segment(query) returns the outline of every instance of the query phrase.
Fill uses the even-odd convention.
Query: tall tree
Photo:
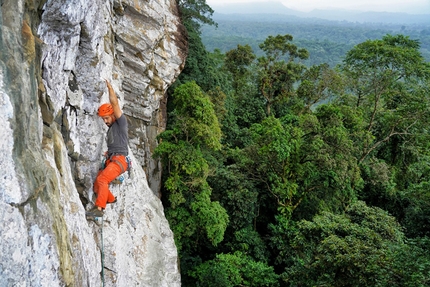
[[[233,80],[233,87],[237,96],[240,90],[245,90],[241,87],[248,85],[248,83],[251,73],[250,69],[251,65],[256,58],[256,56],[249,45],[241,46],[243,45],[238,45],[236,49],[231,50],[226,53],[225,64],[226,69],[231,73]]]
[[[294,44],[292,44],[293,37],[289,34],[285,35],[269,36],[259,47],[265,52],[265,56],[258,58],[259,74],[259,85],[260,91],[266,102],[266,112],[268,116],[271,115],[271,107],[275,102],[283,100],[293,92],[293,86],[299,79],[305,67],[304,65],[299,62],[294,62],[297,60],[304,60],[308,58],[308,52],[304,49],[300,49]],[[281,58],[285,56],[287,57],[287,62]]]
[[[342,91],[343,85],[341,75],[337,72],[329,67],[328,64],[323,64],[309,67],[303,74],[300,84],[297,90],[297,96],[302,100],[304,105],[303,112],[308,112],[318,104],[325,103],[336,98],[337,95]]]
[[[224,69],[230,75],[233,89],[226,99],[227,113],[223,127],[223,132],[225,136],[225,142],[228,147],[243,147],[245,142],[247,142],[249,137],[247,130],[254,122],[258,122],[265,117],[264,106],[264,99],[259,94],[258,89],[257,78],[255,70],[255,62],[256,56],[249,45],[238,45],[236,49],[231,50],[226,53],[224,64]]]
[[[177,0],[178,5],[180,12],[182,21],[186,29],[187,35],[188,53],[184,68],[176,81],[168,91],[171,95],[176,87],[188,81],[194,81],[205,91],[213,90],[219,87],[226,89],[228,88],[228,82],[221,68],[223,54],[222,56],[219,50],[212,53],[207,51],[201,39],[201,25],[204,24],[217,26],[216,22],[213,21],[212,17],[214,10],[203,0]]]
[[[343,123],[350,121],[349,109],[344,109],[328,105],[319,107],[315,115],[309,114],[298,116],[290,115],[280,119],[271,116],[259,124],[254,124],[251,129],[253,137],[253,143],[244,149],[252,164],[248,163],[246,169],[250,177],[262,183],[260,191],[266,190],[273,196],[280,212],[289,219],[304,200],[307,206],[311,205],[313,210],[308,216],[325,209],[331,210],[340,209],[349,204],[354,197],[355,189],[360,185],[361,179],[354,152],[353,142],[351,141],[349,132]]]
[[[429,123],[429,95],[430,63],[426,63],[419,50],[419,42],[402,35],[393,36],[387,35],[381,40],[369,40],[356,46],[347,54],[344,62],[343,69],[350,81],[349,89],[354,94],[356,107],[362,110],[367,120],[367,131],[372,135],[363,139],[362,149],[359,159],[360,163],[371,154],[374,154],[389,142],[393,143],[397,139],[399,143],[404,140],[412,137],[418,133],[424,132],[423,128]],[[396,152],[389,155],[391,161],[395,161],[398,156]]]
[[[193,249],[196,242],[201,238],[205,238],[215,246],[222,240],[228,221],[228,216],[223,207],[216,201],[211,201],[211,188],[207,182],[208,175],[212,172],[211,161],[211,153],[221,148],[220,140],[221,132],[217,118],[214,112],[214,108],[208,96],[192,81],[177,87],[173,95],[173,103],[175,108],[172,113],[173,117],[168,129],[159,136],[160,142],[153,155],[160,157],[167,172],[164,184],[165,191],[168,200],[166,213],[175,235],[175,239],[179,250],[186,248],[185,253]]]
[[[422,256],[417,256],[420,249],[422,253],[425,249],[409,247],[403,242],[405,238],[401,227],[394,218],[381,209],[367,206],[364,202],[357,202],[349,206],[342,215],[325,212],[314,217],[311,221],[289,222],[279,216],[278,224],[270,226],[273,232],[272,243],[274,248],[278,250],[277,262],[284,264],[284,272],[282,276],[286,286],[424,286],[428,284],[429,276],[429,260]],[[419,259],[419,267],[413,263]],[[408,269],[407,273],[403,268]]]
[[[176,0],[181,13],[181,18],[184,23],[189,23],[193,26],[194,30],[199,30],[201,23],[212,25],[216,25],[212,18],[214,11],[208,4],[207,6],[206,0]]]
[[[402,222],[408,222],[409,230],[416,235],[428,234],[425,226],[430,226],[428,217],[421,207],[428,204],[429,193],[423,193],[423,184],[428,181],[422,175],[427,174],[428,143],[430,139],[428,128],[430,121],[430,63],[426,62],[420,52],[420,42],[401,35],[387,35],[380,40],[369,40],[356,46],[347,54],[342,67],[348,81],[349,95],[342,97],[342,102],[354,107],[362,113],[365,125],[360,136],[355,139],[355,145],[358,149],[357,157],[362,169],[362,176],[366,183],[360,196],[369,203],[383,208],[391,212]],[[420,221],[423,228],[419,228],[412,220],[416,222]]]

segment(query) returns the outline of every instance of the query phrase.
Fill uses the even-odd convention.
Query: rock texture
[[[165,128],[165,92],[181,71],[187,52],[183,29],[179,19],[175,0],[2,0],[0,19],[0,171],[0,286],[180,286],[177,253],[173,237],[157,194],[160,182],[159,163],[150,157],[156,145],[156,136]],[[103,221],[96,223],[85,220],[85,209],[91,207],[93,199],[92,185],[106,147],[105,140],[106,127],[96,114],[99,104],[109,101],[104,79],[111,81],[129,121],[130,135],[130,151],[133,162],[133,170],[122,185],[111,185],[112,192],[117,196],[118,202],[107,207]]]

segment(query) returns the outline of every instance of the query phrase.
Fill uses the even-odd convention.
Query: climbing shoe
[[[107,202],[107,204],[113,204],[117,202],[117,198],[115,197],[114,201],[110,202]]]
[[[87,211],[86,214],[87,219],[91,219],[93,220],[97,217],[103,217],[104,213],[103,210],[99,210],[97,206],[94,206],[94,207]]]

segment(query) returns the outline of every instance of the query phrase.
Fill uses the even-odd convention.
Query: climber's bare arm
[[[107,87],[109,92],[109,101],[113,108],[115,117],[117,118],[121,117],[122,113],[121,109],[119,105],[118,99],[110,83],[106,80]]]

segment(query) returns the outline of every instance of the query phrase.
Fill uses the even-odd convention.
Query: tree
[[[184,246],[188,248],[193,248],[196,241],[203,234],[214,246],[221,242],[228,222],[228,216],[223,207],[217,202],[211,200],[211,189],[207,182],[208,175],[212,172],[210,164],[212,152],[221,148],[220,140],[221,132],[217,118],[214,112],[214,108],[208,96],[192,81],[177,87],[173,95],[173,103],[175,108],[172,113],[173,117],[168,129],[159,136],[160,142],[153,155],[161,158],[167,172],[164,184],[168,207],[166,213],[175,235],[175,239],[179,250]]]
[[[251,74],[250,69],[249,71],[251,65],[256,58],[255,54],[253,53],[252,48],[248,45],[243,46],[239,44],[236,49],[231,50],[226,53],[225,64],[226,69],[231,73],[233,80],[233,87],[237,96],[239,94],[239,90],[242,86],[247,85]]]
[[[267,118],[260,124],[254,124],[251,128],[251,132],[254,144],[245,148],[246,155],[252,160],[252,165],[249,165],[247,170],[250,177],[257,181],[262,183],[265,188],[274,198],[278,208],[289,216],[299,203],[304,191],[299,190],[299,185],[297,181],[299,174],[298,166],[299,160],[299,151],[303,143],[301,140],[303,133],[296,125],[284,122],[271,116]]]
[[[188,46],[188,53],[184,68],[176,81],[169,89],[169,94],[172,94],[176,87],[189,81],[195,81],[205,92],[221,87],[228,89],[228,81],[221,68],[223,57],[219,50],[215,50],[213,53],[209,53],[202,42],[200,29],[202,24],[218,26],[212,19],[213,9],[207,4],[205,0],[176,0],[180,11],[182,22],[185,26]]]
[[[279,286],[278,279],[278,275],[276,275],[273,268],[261,262],[257,262],[243,253],[239,252],[235,252],[234,254],[218,254],[215,259],[207,261],[194,269],[193,276],[197,281],[195,286],[210,287],[214,286],[225,287],[244,286],[255,287],[260,287],[267,286],[274,287]]]
[[[238,45],[236,49],[231,50],[226,53],[224,64],[224,70],[229,72],[233,88],[233,92],[229,93],[226,99],[226,103],[227,111],[223,126],[223,132],[225,136],[225,142],[228,147],[243,147],[245,142],[247,142],[249,137],[247,130],[254,122],[258,122],[265,117],[264,106],[264,99],[259,95],[254,61],[256,57],[249,45],[244,46]]]
[[[430,137],[428,130],[430,115],[430,63],[426,62],[420,52],[420,42],[401,35],[387,35],[380,40],[369,40],[356,46],[347,54],[342,69],[349,81],[347,86],[350,94],[341,97],[341,102],[361,111],[365,125],[360,136],[355,139],[355,146],[359,147],[357,157],[361,167],[363,179],[366,183],[359,198],[389,211],[408,227],[409,235],[427,235],[428,216],[422,207],[428,204],[428,194],[423,187],[427,181],[423,175],[427,173],[428,144]]]
[[[251,161],[244,168],[252,179],[261,183],[260,192],[267,191],[275,201],[280,212],[289,219],[295,210],[305,201],[308,207],[312,206],[312,212],[307,211],[308,216],[313,214],[321,208],[333,210],[349,204],[355,193],[355,189],[360,185],[361,179],[356,159],[353,155],[354,149],[348,129],[344,126],[344,122],[348,122],[348,112],[332,105],[323,105],[318,108],[316,115],[306,114],[299,116],[289,115],[280,119],[270,116],[259,124],[254,124],[250,130],[254,141],[243,150]]]
[[[363,110],[367,120],[367,130],[372,136],[365,137],[362,145],[362,149],[359,159],[360,163],[370,155],[374,154],[389,142],[399,145],[403,140],[409,139],[418,133],[427,132],[422,129],[429,123],[429,90],[428,82],[430,78],[430,64],[425,62],[419,51],[419,42],[402,35],[393,36],[387,35],[381,40],[369,40],[354,47],[346,56],[343,66],[343,70],[350,81],[349,88],[355,98],[356,107]],[[391,161],[396,160],[397,153],[386,154]]]
[[[189,23],[185,23],[188,33],[188,44],[189,46],[188,53],[184,68],[175,83],[170,89],[171,93],[178,86],[189,81],[194,81],[205,91],[213,90],[219,87],[228,88],[228,81],[221,68],[223,59],[222,58],[218,51],[214,51],[214,53],[210,53],[206,50],[204,45],[201,40],[200,31],[192,27]]]
[[[259,88],[262,95],[266,101],[266,112],[269,117],[271,114],[271,108],[274,103],[282,100],[291,95],[293,91],[293,86],[299,79],[304,68],[304,65],[295,62],[296,59],[303,60],[308,58],[308,52],[304,49],[300,49],[295,45],[291,43],[293,37],[289,34],[285,35],[269,36],[259,47],[265,52],[265,56],[258,58],[259,74]],[[286,62],[280,58],[287,55],[288,59]]]
[[[195,30],[198,30],[200,26],[200,23],[202,23],[216,26],[216,24],[211,18],[214,12],[214,11],[208,4],[207,6],[206,0],[176,0],[181,13],[181,18],[184,23],[189,23],[193,26]]]
[[[280,251],[277,260],[278,264],[284,263],[285,268],[282,279],[291,286],[405,286],[398,283],[410,276],[397,268],[401,257],[405,264],[413,264],[414,258],[404,253],[409,248],[404,243],[404,235],[400,226],[395,219],[379,208],[369,207],[363,202],[358,202],[353,203],[346,209],[344,214],[335,214],[327,212],[317,215],[310,221],[303,220],[297,223],[285,221],[285,218],[278,217],[278,224],[270,226],[273,233],[272,241],[273,247]],[[429,276],[421,273],[425,279],[420,278],[414,282],[424,282]]]
[[[318,104],[324,103],[331,99],[335,99],[336,95],[338,95],[342,89],[342,79],[340,74],[333,70],[329,68],[328,64],[323,64],[316,66],[312,66],[305,71],[302,76],[300,84],[297,90],[297,96],[303,101],[304,105],[304,111],[308,111],[313,107]]]

